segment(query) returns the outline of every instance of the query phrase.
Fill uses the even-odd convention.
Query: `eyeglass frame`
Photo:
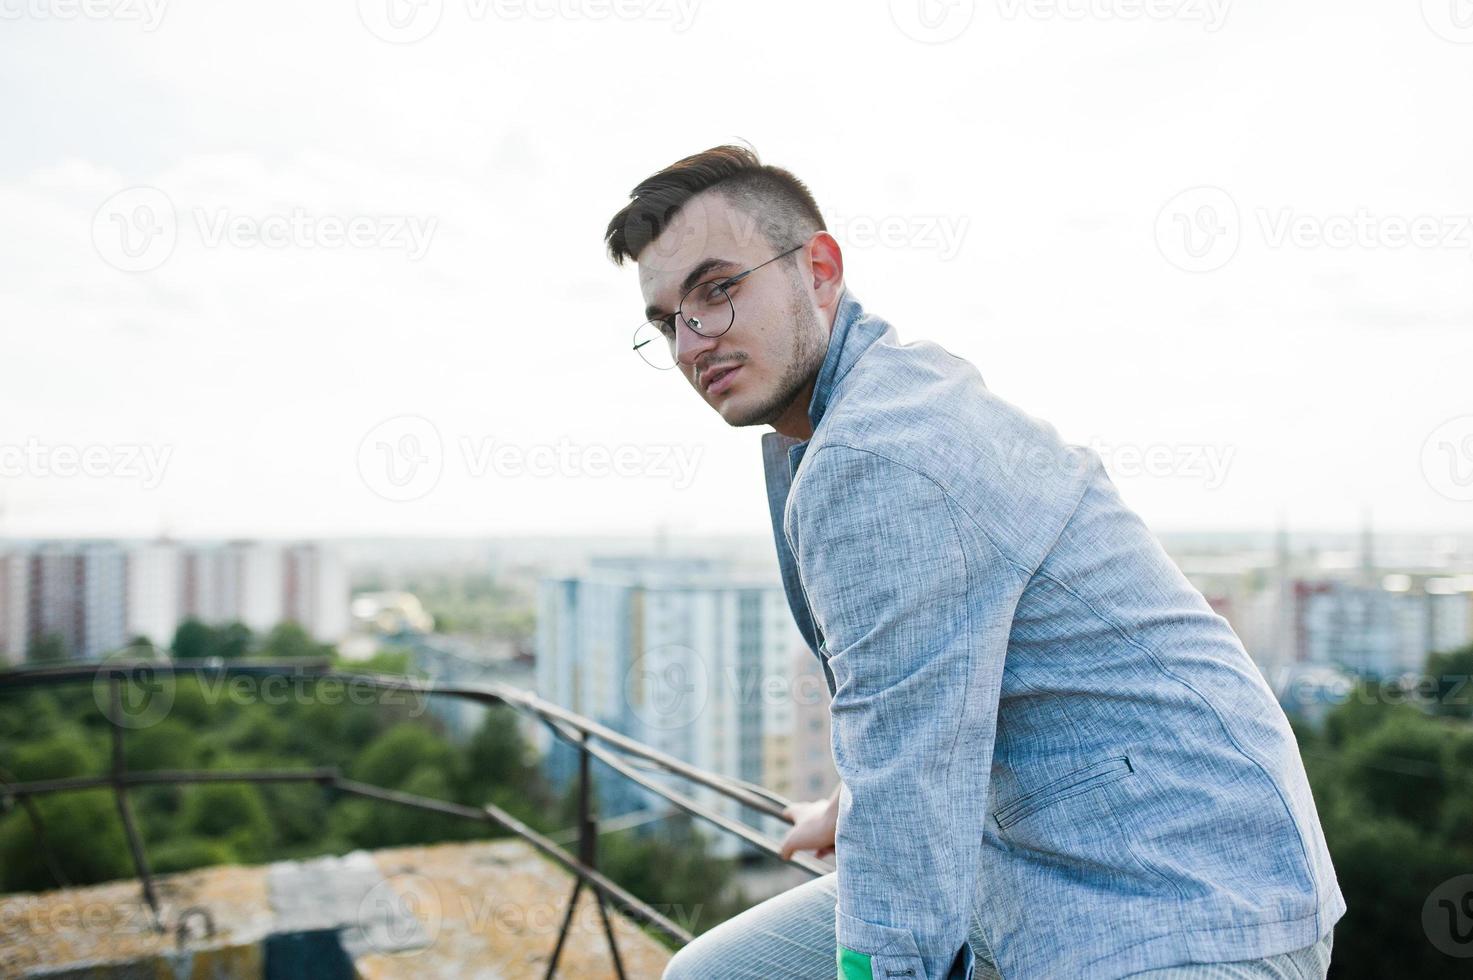
[[[731,322],[718,334],[705,334],[686,324],[688,329],[700,336],[710,338],[720,337],[730,330],[735,322],[735,303],[727,292],[728,287],[736,284],[759,269],[804,247],[807,243],[803,242],[763,262],[729,278],[707,280],[693,285],[685,291],[675,311],[662,317],[651,317],[640,323],[633,335],[637,338],[639,331],[647,324],[675,317],[685,319],[680,309],[686,298],[698,288],[714,283],[726,297],[732,311]],[[679,365],[678,354],[672,351],[674,362],[668,368],[659,368],[652,364],[644,355],[640,355],[641,360],[658,370],[669,370]],[[642,343],[635,343],[631,349],[637,353],[642,347],[654,341],[646,341]],[[672,322],[672,328],[675,332],[675,338],[665,338],[668,344],[678,338],[678,328]]]

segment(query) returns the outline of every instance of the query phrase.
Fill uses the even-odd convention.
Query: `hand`
[[[788,861],[796,851],[815,851],[815,857],[821,859],[834,853],[838,804],[838,795],[830,799],[794,804],[784,808],[781,815],[794,823],[781,842],[781,858]]]

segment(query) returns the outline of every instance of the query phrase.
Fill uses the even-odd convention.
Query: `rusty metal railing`
[[[591,761],[595,760],[688,813],[780,860],[779,842],[664,785],[646,773],[657,769],[710,789],[750,810],[780,819],[788,800],[758,785],[700,769],[529,692],[502,684],[443,684],[405,676],[339,671],[329,660],[210,660],[198,661],[113,660],[105,662],[73,662],[0,671],[0,691],[86,682],[93,684],[101,706],[104,684],[111,732],[111,766],[105,775],[0,783],[0,801],[25,807],[44,852],[44,827],[32,799],[45,795],[108,787],[113,792],[134,867],[156,931],[167,931],[147,857],[133,814],[128,791],[139,787],[164,784],[313,782],[336,792],[500,826],[573,873],[576,880],[545,976],[553,978],[582,888],[589,887],[594,894],[617,977],[625,975],[607,910],[607,903],[682,945],[694,936],[597,870],[598,819],[595,810]],[[577,850],[574,854],[495,805],[469,806],[348,780],[336,768],[130,771],[126,768],[122,697],[124,682],[150,683],[159,675],[222,679],[238,676],[300,678],[470,700],[490,706],[503,705],[539,720],[559,739],[574,746],[578,751]],[[832,870],[818,860],[799,855],[787,862],[817,876]]]

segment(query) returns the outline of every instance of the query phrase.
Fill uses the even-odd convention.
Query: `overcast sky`
[[[757,428],[730,429],[677,374],[650,370],[628,348],[642,305],[634,271],[606,261],[601,231],[636,181],[685,154],[739,138],[809,182],[845,252],[847,286],[907,340],[930,339],[975,363],[992,391],[1100,452],[1129,503],[1156,529],[1355,528],[1366,508],[1382,528],[1468,529],[1473,521],[1473,128],[1473,9],[1466,0],[1055,0],[942,0],[813,4],[712,0],[344,0],[329,3],[0,0],[0,331],[0,535],[375,535],[645,531],[663,520],[671,532],[767,532]]]

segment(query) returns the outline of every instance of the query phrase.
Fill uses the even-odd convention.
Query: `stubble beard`
[[[795,289],[790,297],[787,318],[792,325],[792,347],[784,371],[770,397],[745,412],[728,420],[728,424],[734,427],[773,424],[782,417],[809,382],[813,380],[822,363],[823,355],[817,318],[810,304],[805,302]]]

